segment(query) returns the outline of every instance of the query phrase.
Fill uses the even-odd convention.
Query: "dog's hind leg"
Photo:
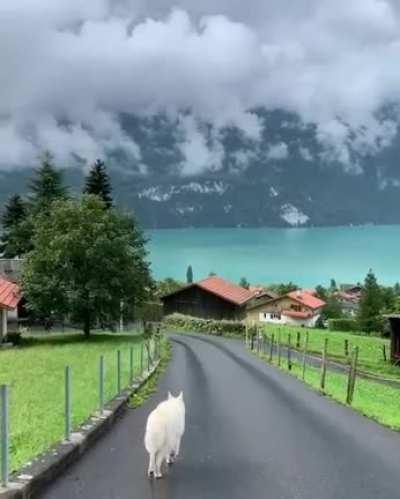
[[[155,476],[156,470],[156,462],[155,453],[150,453],[149,462],[148,472],[148,476],[151,477],[153,473]]]
[[[158,452],[157,453],[155,457],[155,475],[153,475],[157,478],[161,478],[162,476],[162,470],[161,472],[163,462],[165,457],[164,454],[164,452],[162,450]]]

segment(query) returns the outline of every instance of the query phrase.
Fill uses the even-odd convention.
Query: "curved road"
[[[46,499],[340,499],[393,499],[400,496],[400,436],[309,390],[299,381],[263,363],[246,352],[241,344],[233,340],[193,335],[173,335],[173,360],[160,384],[160,393],[137,410],[129,410],[122,420],[41,496]],[[187,425],[180,458],[162,480],[150,481],[146,478],[147,456],[143,446],[143,433],[147,416],[168,390],[177,391],[184,389],[187,411]]]

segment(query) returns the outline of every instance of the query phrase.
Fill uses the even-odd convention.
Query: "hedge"
[[[210,319],[204,319],[178,314],[173,314],[165,317],[163,323],[169,328],[175,328],[182,331],[206,333],[211,335],[222,336],[228,334],[241,335],[245,335],[245,324],[241,322],[224,320],[219,321]]]
[[[328,324],[329,330],[335,331],[354,332],[362,331],[361,330],[359,323],[354,319],[350,319],[344,318],[342,319],[330,319],[328,320]]]

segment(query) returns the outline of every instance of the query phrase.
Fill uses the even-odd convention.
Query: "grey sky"
[[[236,124],[250,137],[257,141],[261,129],[258,120],[249,110],[259,105],[269,109],[280,108],[298,113],[303,121],[317,123],[319,140],[345,165],[349,162],[348,150],[349,130],[342,122],[349,124],[354,134],[351,139],[355,147],[374,152],[380,139],[384,137],[383,145],[390,143],[397,131],[397,121],[378,121],[375,114],[384,104],[400,102],[400,9],[395,0],[253,0],[246,2],[239,0],[177,0],[172,4],[164,0],[0,0],[0,168],[12,168],[29,164],[43,147],[53,150],[59,160],[67,165],[75,153],[90,161],[116,147],[121,147],[134,157],[140,159],[140,148],[121,129],[117,118],[119,112],[146,113],[167,112],[179,117],[180,111],[191,109],[194,119],[180,118],[180,127],[187,136],[181,148],[186,157],[186,169],[202,170],[202,163],[219,162],[223,154],[216,140],[211,151],[196,125],[196,119],[209,121],[217,129],[228,124]]]

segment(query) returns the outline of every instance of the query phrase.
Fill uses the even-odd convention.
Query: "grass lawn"
[[[73,424],[75,428],[97,410],[99,397],[99,358],[102,353],[105,358],[105,399],[109,400],[117,394],[117,350],[121,350],[122,364],[122,387],[128,386],[130,371],[130,347],[134,347],[134,357],[135,375],[139,375],[140,363],[141,337],[137,335],[121,334],[94,334],[87,342],[82,335],[62,335],[58,334],[39,338],[27,338],[21,347],[0,351],[0,384],[8,384],[10,388],[11,469],[15,470],[56,442],[62,440],[64,435],[64,376],[65,366],[69,365],[72,370],[72,382]]]
[[[269,324],[265,326],[265,334],[270,338],[273,333],[276,341],[279,331],[281,335],[281,341],[284,345],[288,343],[288,335],[291,334],[291,342],[292,346],[296,346],[297,332],[300,332],[301,338],[301,349],[303,348],[305,332],[309,332],[308,352],[312,353],[321,354],[323,347],[325,338],[328,338],[328,358],[344,363],[348,362],[345,355],[344,343],[347,338],[349,345],[349,353],[354,346],[359,346],[359,367],[364,370],[376,373],[386,377],[400,378],[400,367],[393,366],[389,361],[384,362],[382,348],[385,344],[387,359],[390,355],[390,351],[389,340],[371,336],[364,336],[343,332],[305,328],[301,328]]]
[[[357,378],[355,388],[354,399],[352,404],[352,408],[384,425],[396,430],[400,430],[400,390],[398,389],[373,382]],[[347,375],[334,372],[328,370],[326,375],[325,394],[342,403],[345,405],[347,389]],[[319,391],[320,387],[320,370],[307,365],[305,383]],[[301,363],[294,361],[290,374],[301,379],[302,373]],[[287,365],[284,358],[282,360],[281,369],[287,371]],[[274,362],[276,365],[276,358]]]

